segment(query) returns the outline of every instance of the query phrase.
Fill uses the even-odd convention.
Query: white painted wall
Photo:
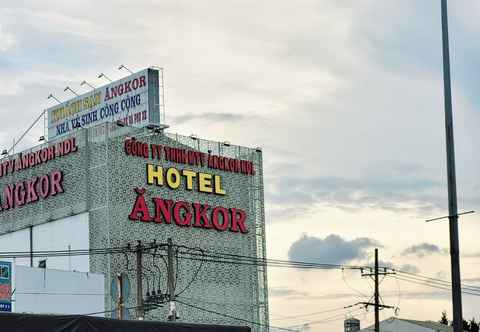
[[[79,249],[89,249],[89,221],[88,212],[47,223],[34,227],[33,233],[34,251],[53,250],[67,250],[70,244],[72,250]],[[89,256],[73,256],[69,257],[46,257],[47,261],[47,268],[51,269],[68,270],[72,270],[85,272],[89,272]],[[38,261],[43,258],[36,258],[33,265],[37,267]]]
[[[79,249],[89,249],[89,218],[88,213],[84,213],[43,224],[33,227],[33,251],[39,251],[68,250],[69,244],[72,250]],[[89,256],[73,256],[71,257],[54,257],[34,258],[34,266],[38,266],[38,262],[43,259],[47,259],[47,268],[63,270],[72,270],[85,272],[89,271]],[[4,252],[19,251],[28,252],[30,248],[29,228],[6,234],[0,236],[0,252]],[[20,259],[15,259],[15,264],[30,266],[30,258],[22,258]]]
[[[13,274],[13,287],[15,290],[13,297],[13,311],[19,313],[58,314],[84,314],[96,312],[100,312],[105,310],[104,298],[104,276],[101,274],[96,274],[80,272],[73,272],[48,269],[34,268],[16,265]],[[105,317],[104,313],[96,316]]]
[[[15,252],[13,251],[24,252],[29,251],[29,229],[26,229],[14,232],[5,234],[0,236],[0,252]],[[30,263],[29,258],[21,259],[15,259],[15,264],[24,265],[29,265]],[[0,258],[0,260],[13,262],[13,260],[4,258]]]

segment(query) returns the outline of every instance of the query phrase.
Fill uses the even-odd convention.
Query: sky
[[[164,67],[165,81],[166,121],[172,132],[263,148],[268,257],[349,265],[370,264],[376,247],[383,265],[446,280],[450,279],[448,224],[444,221],[425,223],[425,219],[448,215],[447,202],[441,39],[440,0],[374,0],[228,1],[149,1],[23,1],[2,3],[0,17],[0,150],[8,147],[52,101],[45,99],[51,92],[64,101],[72,96],[62,90],[68,85],[80,93],[87,90],[78,84],[83,80],[98,85],[105,83],[96,77],[102,71],[114,80],[127,74],[116,69],[121,63],[135,71],[154,65]],[[475,1],[450,1],[449,8],[454,123],[459,211],[480,210],[480,98],[478,93],[480,56],[480,3]],[[342,331],[343,319],[353,314],[365,326],[372,324],[373,310],[333,310],[371,298],[373,284],[358,271],[288,270],[271,267],[269,273],[271,325],[309,331]],[[381,284],[383,303],[400,307],[399,318],[439,320],[443,309],[451,319],[450,292],[408,283],[389,275]],[[480,256],[476,235],[480,232],[480,214],[470,214],[460,219],[461,274],[465,283],[480,286],[479,264]],[[480,319],[478,296],[463,295],[464,317]],[[32,146],[43,132],[42,126],[36,126],[21,145]],[[392,310],[383,310],[382,319],[395,315]],[[328,313],[296,317],[300,315],[324,311]]]

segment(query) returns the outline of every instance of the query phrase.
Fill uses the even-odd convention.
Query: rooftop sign
[[[159,71],[149,68],[91,91],[48,109],[48,136],[49,140],[68,134],[75,130],[107,122],[122,120],[125,124],[137,127],[143,127],[149,124],[160,125],[159,94]]]

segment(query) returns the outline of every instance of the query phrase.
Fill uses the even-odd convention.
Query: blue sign
[[[11,289],[12,281],[12,277],[11,273],[12,271],[10,262],[0,262],[0,312],[11,312],[11,296],[12,292]]]
[[[4,303],[0,302],[0,312],[11,312],[12,310],[11,303]]]

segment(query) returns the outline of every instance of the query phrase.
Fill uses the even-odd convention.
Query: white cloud
[[[13,34],[6,32],[2,25],[0,23],[0,52],[5,52],[15,46],[16,39],[15,38]]]

